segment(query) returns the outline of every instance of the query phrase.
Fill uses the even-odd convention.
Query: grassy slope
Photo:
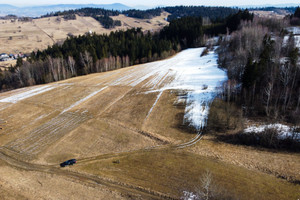
[[[299,196],[300,187],[266,174],[259,172],[248,170],[244,168],[229,164],[216,160],[179,150],[162,150],[158,151],[154,151],[138,153],[120,157],[92,162],[87,164],[78,164],[75,169],[89,173],[95,174],[108,177],[117,181],[129,183],[158,191],[175,195],[180,198],[183,191],[195,191],[200,184],[200,178],[207,169],[211,171],[213,175],[213,179],[218,187],[223,189],[240,199],[297,199]],[[114,164],[113,160],[119,160],[120,164]]]
[[[164,12],[161,16],[156,17],[150,20],[144,20],[127,17],[123,15],[117,16],[112,18],[122,21],[122,25],[113,29],[104,29],[101,24],[92,17],[83,17],[77,16],[77,20],[70,20],[66,21],[60,17],[54,17],[35,19],[31,22],[18,22],[20,21],[13,22],[9,20],[0,20],[0,53],[17,53],[21,52],[25,53],[29,53],[34,50],[40,49],[41,50],[47,48],[47,46],[64,40],[70,32],[72,35],[81,35],[91,31],[100,34],[104,33],[108,34],[112,31],[137,27],[141,27],[145,30],[149,30],[154,31],[160,29],[169,23],[163,19],[169,14]]]

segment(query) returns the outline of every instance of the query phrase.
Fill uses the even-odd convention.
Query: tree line
[[[290,17],[291,23],[290,21],[291,25],[299,26],[300,24],[300,7],[296,7],[298,8],[294,11],[296,12],[290,16]]]
[[[222,21],[230,15],[232,15],[236,14],[239,10],[234,8],[226,7],[216,7],[196,6],[176,6],[174,7],[169,7],[161,8],[165,11],[170,13],[171,15],[168,16],[168,21],[172,21],[172,20],[188,16],[200,17],[204,18],[208,18],[214,22],[218,22]]]
[[[121,24],[120,20],[113,20],[110,16],[117,16],[123,14],[129,17],[137,18],[142,19],[150,19],[156,16],[160,16],[163,11],[169,12],[171,15],[166,19],[170,22],[175,19],[179,19],[179,18],[191,16],[196,17],[204,17],[215,22],[224,22],[224,20],[228,15],[232,15],[237,14],[238,10],[234,8],[222,7],[216,7],[194,6],[177,6],[173,7],[166,7],[143,10],[132,9],[124,11],[110,10],[99,8],[84,8],[72,10],[64,11],[60,11],[46,14],[40,17],[63,16],[68,16],[64,19],[74,19],[75,14],[82,16],[88,16],[92,17],[98,21],[106,28],[113,28],[116,26],[120,26]]]
[[[122,12],[122,15],[123,14],[129,17],[143,19],[150,19],[157,16],[160,16],[163,10],[162,8],[156,8],[152,9],[142,10],[133,9],[127,10]]]

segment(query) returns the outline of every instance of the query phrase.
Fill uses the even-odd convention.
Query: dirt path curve
[[[134,196],[140,197],[143,199],[176,199],[178,198],[159,192],[150,190],[139,186],[135,186],[130,184],[118,182],[112,180],[89,174],[83,174],[78,172],[70,171],[66,169],[62,169],[57,165],[47,165],[35,164],[20,160],[21,155],[15,155],[16,153],[5,147],[0,147],[0,159],[10,166],[14,168],[31,171],[35,171],[53,174],[68,177],[84,183],[95,185],[103,185],[118,191],[122,193],[128,194]],[[119,152],[91,157],[81,158],[77,159],[79,164],[84,163],[92,162],[92,161],[111,158],[148,151],[160,151],[166,149],[180,149],[188,147],[195,144],[201,140],[201,133],[198,133],[193,139],[187,142],[180,144],[174,145],[166,144],[138,150],[130,151]]]
[[[66,169],[62,169],[57,165],[45,165],[29,163],[24,161],[20,161],[5,153],[6,150],[4,148],[0,148],[0,159],[10,166],[14,168],[29,171],[36,171],[41,172],[63,176],[88,184],[97,185],[103,185],[123,193],[142,198],[143,199],[175,199],[177,198],[165,194],[140,187],[124,183],[117,182],[109,179],[101,178],[101,177],[88,174],[83,174],[78,172],[70,171]]]

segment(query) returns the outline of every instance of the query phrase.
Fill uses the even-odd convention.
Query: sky
[[[109,0],[32,0],[28,1],[20,0],[9,1],[5,0],[0,0],[0,4],[9,4],[18,6],[39,5],[63,4],[104,4],[121,3],[130,6],[142,5],[149,6],[163,6],[186,5],[195,5],[218,6],[230,6],[253,5],[257,5],[274,4],[272,5],[281,4],[294,3],[300,5],[299,0],[242,0],[153,0],[149,1],[133,0],[117,0],[113,1]]]

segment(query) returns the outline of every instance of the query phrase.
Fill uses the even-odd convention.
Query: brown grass
[[[7,61],[4,61],[0,62],[0,69],[3,70],[4,70],[11,66],[15,66],[16,64],[16,60],[11,60]]]
[[[300,180],[300,158],[299,153],[289,153],[272,151],[250,147],[234,145],[215,141],[215,136],[206,136],[199,145],[194,146],[190,151],[200,155],[219,159],[225,162],[230,163],[241,166],[253,170],[257,170],[293,181],[294,180]]]
[[[17,53],[21,52],[25,53],[29,53],[34,50],[47,48],[47,46],[65,40],[69,33],[76,35],[81,35],[91,31],[99,34],[108,33],[112,31],[136,27],[140,27],[144,30],[156,31],[169,23],[164,19],[169,14],[164,12],[161,16],[156,17],[150,20],[143,20],[127,17],[123,15],[112,17],[115,19],[121,20],[122,26],[111,29],[104,29],[101,24],[92,17],[84,17],[76,16],[76,20],[71,20],[65,21],[65,20],[60,17],[54,17],[35,19],[31,22],[25,22],[17,21],[13,22],[9,20],[0,20],[0,43],[2,44],[0,47],[0,53],[4,52],[7,53]],[[56,18],[61,18],[60,22]]]
[[[176,150],[164,150],[160,151],[154,151],[138,153],[133,153],[120,157],[115,157],[111,159],[100,160],[88,163],[79,163],[74,169],[102,176],[112,179],[119,182],[124,182],[152,190],[174,195],[178,198],[183,194],[182,191],[191,191],[195,192],[196,188],[200,185],[200,176],[208,169],[212,172],[214,180],[222,190],[225,190],[240,199],[295,199],[300,195],[299,191],[300,187],[286,182],[269,175],[239,167],[212,159],[194,154]],[[119,159],[119,164],[112,162]]]
[[[4,166],[0,166],[0,198],[3,199],[70,199],[127,199],[120,194],[120,193],[108,190],[106,187],[99,185],[95,188],[81,183],[72,179],[56,175],[38,172],[24,171],[18,170],[10,167]]]
[[[183,124],[183,120],[185,105],[178,105],[174,103],[177,99],[177,91],[165,91],[161,96],[155,108],[152,112],[149,118],[144,123],[143,129],[160,134],[168,138],[172,138],[178,143],[183,142],[195,136],[194,134],[190,134],[187,129]]]

